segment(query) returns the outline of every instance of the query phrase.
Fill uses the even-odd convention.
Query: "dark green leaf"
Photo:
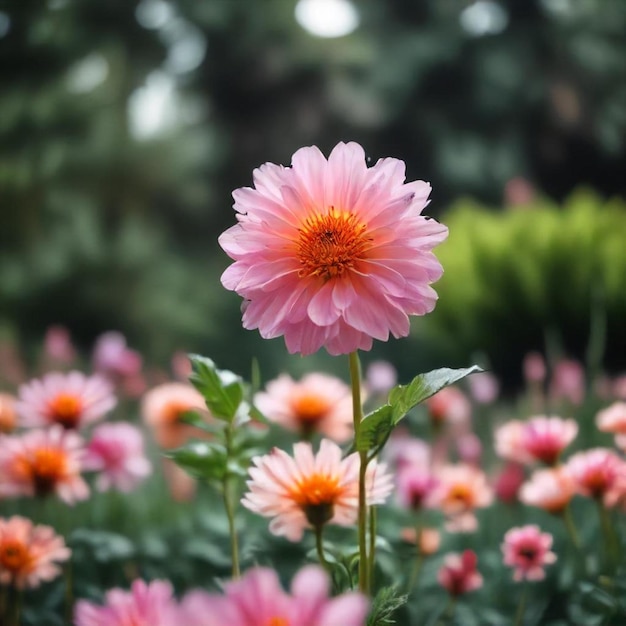
[[[226,450],[223,445],[216,442],[210,442],[194,440],[177,449],[164,453],[167,457],[172,459],[175,463],[194,477],[200,479],[209,481],[214,480],[221,481],[226,475],[228,462]]]
[[[387,440],[393,428],[392,417],[392,407],[387,404],[382,406],[365,416],[360,425],[359,432],[355,445],[357,451],[368,451],[373,449],[382,447]]]

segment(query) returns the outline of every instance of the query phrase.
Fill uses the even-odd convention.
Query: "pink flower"
[[[71,363],[76,357],[76,351],[72,343],[68,329],[62,326],[54,325],[47,329],[44,341],[44,349],[47,356],[53,361],[60,363]]]
[[[471,550],[466,550],[461,554],[451,553],[446,556],[443,564],[438,573],[438,583],[447,590],[450,595],[457,596],[473,591],[482,587],[483,581],[481,574],[476,570],[477,562],[477,557],[475,552]]]
[[[350,387],[339,379],[325,374],[313,373],[305,376],[298,383],[285,373],[267,384],[266,391],[255,394],[254,403],[268,419],[298,433],[306,438],[317,432],[338,442],[343,442],[349,439],[353,434],[352,396]]]
[[[68,560],[72,553],[65,545],[63,538],[57,535],[51,527],[40,525],[35,526],[29,519],[18,516],[14,516],[7,519],[0,518],[0,585],[11,585],[19,589],[38,587],[41,582],[47,582],[52,580],[61,572],[57,563]]]
[[[14,430],[17,424],[16,399],[13,395],[6,393],[0,393],[0,433],[9,433]]]
[[[546,365],[543,356],[537,352],[530,352],[525,355],[523,362],[523,366],[524,376],[527,382],[532,383],[541,383],[545,380],[546,374]]]
[[[435,528],[421,527],[418,533],[415,527],[401,528],[400,538],[405,542],[417,545],[420,556],[430,556],[436,553],[439,549],[441,542],[441,533]]]
[[[527,482],[522,485],[519,494],[519,498],[522,503],[540,508],[554,514],[562,513],[569,503],[575,493],[574,482],[567,468],[562,467],[539,470],[535,471]]]
[[[557,557],[551,550],[553,539],[550,533],[542,533],[537,525],[527,525],[522,527],[512,528],[505,535],[501,548],[503,552],[504,564],[514,568],[513,578],[517,581],[525,579],[531,581],[541,580],[545,578],[544,566],[555,562]]]
[[[573,479],[577,490],[580,494],[600,500],[608,507],[614,506],[623,499],[626,486],[626,463],[613,450],[601,448],[595,448],[577,453],[568,459],[567,468]]]
[[[141,411],[144,422],[151,427],[157,443],[160,447],[168,449],[180,446],[188,439],[193,436],[198,436],[199,431],[195,428],[184,423],[180,420],[187,412],[194,411],[206,415],[207,411],[204,399],[200,393],[189,384],[176,382],[172,383],[165,383],[153,388],[144,395],[142,402]]]
[[[157,580],[146,584],[143,580],[135,580],[132,584],[130,592],[117,588],[106,592],[105,602],[103,606],[84,600],[80,600],[76,603],[74,613],[74,626],[181,626],[180,612],[174,597],[170,582]]]
[[[60,426],[56,425],[46,429],[31,430],[21,435],[7,436],[0,435],[0,496],[14,497],[23,495],[30,496],[44,496],[54,493],[62,500],[69,504],[86,499],[89,494],[89,488],[80,474],[84,452],[82,439],[74,432],[65,430]]]
[[[110,385],[106,380],[97,375],[88,377],[76,370],[68,373],[52,372],[21,386],[16,407],[21,418],[21,424],[26,427],[39,427],[58,424],[67,429],[79,429],[102,418],[105,414],[114,408],[117,402]]]
[[[536,416],[525,422],[513,421],[503,425],[496,432],[496,452],[504,458],[523,463],[530,463],[534,461],[540,461],[549,465],[554,465],[558,460],[562,452],[575,438],[578,432],[578,425],[575,420],[556,417]]]
[[[365,385],[368,391],[372,394],[387,394],[397,383],[397,371],[393,365],[387,361],[380,360],[370,363],[366,370]]]
[[[481,470],[475,467],[463,464],[442,467],[436,476],[439,483],[433,494],[433,501],[447,517],[446,529],[452,532],[471,532],[477,529],[477,521],[474,513],[476,509],[489,506],[493,500],[493,493],[487,482],[486,474]]]
[[[460,435],[457,440],[457,450],[460,461],[472,465],[480,465],[482,453],[482,443],[479,437],[474,432],[467,432],[467,433]]]
[[[558,399],[564,399],[574,405],[580,405],[584,399],[585,389],[585,373],[581,364],[574,360],[564,359],[557,363],[553,370],[550,391],[552,397]]]
[[[251,478],[247,483],[249,490],[242,499],[242,504],[250,510],[266,517],[272,517],[269,530],[276,535],[283,535],[292,541],[300,541],[305,528],[320,526],[326,523],[349,526],[356,522],[358,511],[358,486],[359,456],[354,453],[343,459],[340,447],[326,439],[322,439],[318,453],[314,455],[311,444],[302,442],[294,445],[294,458],[276,447],[270,454],[252,458],[253,467],[248,470]],[[393,488],[391,475],[387,474],[385,465],[373,462],[367,468],[366,497],[368,505],[383,504]]]
[[[114,331],[110,331],[103,334],[97,339],[93,352],[92,357],[94,369],[109,377],[116,378],[122,378],[133,377],[140,373],[142,366],[142,360],[141,355],[137,352],[128,348],[126,338],[121,333]]]
[[[459,388],[452,386],[444,388],[425,401],[432,423],[439,424],[447,423],[452,425],[463,426],[470,422],[472,409],[469,401],[463,392]]]
[[[151,473],[151,465],[144,453],[143,437],[141,431],[136,427],[126,422],[114,422],[101,425],[95,428],[83,463],[84,469],[100,472],[96,482],[97,490],[104,491],[114,488],[122,492],[130,492]]]
[[[405,507],[414,510],[419,510],[433,505],[433,493],[438,483],[437,479],[433,475],[428,466],[418,463],[406,463],[399,466],[396,475],[397,496],[400,504]]]
[[[492,373],[486,371],[480,373],[474,374],[467,379],[473,399],[480,404],[491,404],[497,399],[500,386],[498,380]]]
[[[368,600],[361,593],[349,592],[329,599],[330,581],[328,576],[320,566],[310,565],[301,569],[293,579],[290,594],[284,592],[274,570],[258,566],[245,573],[241,580],[226,583],[224,596],[195,591],[183,598],[181,624],[188,626],[296,626],[365,626],[368,609]]]
[[[520,488],[525,479],[525,475],[523,466],[515,462],[508,462],[498,475],[495,481],[494,490],[498,499],[505,503],[509,504],[517,501]]]
[[[613,433],[617,435],[626,435],[626,402],[616,402],[607,408],[599,412],[596,417],[596,424],[599,430],[606,432]]]
[[[416,465],[424,469],[431,467],[431,448],[424,440],[413,437],[400,426],[394,430],[385,447],[383,452],[385,461],[391,466],[399,470],[405,465]]]
[[[241,188],[233,193],[238,223],[220,236],[218,243],[235,262],[222,274],[222,285],[244,297],[243,326],[248,329],[258,328],[263,338],[283,336],[290,353],[312,354],[324,346],[331,355],[349,353],[359,349],[370,350],[373,339],[387,341],[390,332],[398,338],[409,334],[409,315],[423,315],[433,310],[437,297],[430,285],[441,277],[442,268],[431,250],[448,236],[446,227],[421,215],[430,192],[430,185],[421,181],[405,184],[405,167],[402,161],[389,158],[380,160],[371,168],[367,168],[363,148],[355,143],[338,143],[327,161],[316,147],[301,148],[292,156],[292,168],[267,163],[253,173],[255,188]]]

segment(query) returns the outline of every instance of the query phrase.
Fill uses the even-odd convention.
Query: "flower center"
[[[352,268],[357,260],[361,258],[371,245],[372,238],[366,235],[367,225],[359,222],[357,217],[351,213],[338,211],[331,206],[327,214],[316,214],[307,218],[298,230],[299,234],[297,242],[297,256],[301,266],[299,277],[314,276],[320,276],[326,281],[341,275],[348,269]]]
[[[447,499],[450,504],[462,505],[466,507],[471,507],[473,499],[471,489],[467,485],[461,484],[456,484],[451,487],[448,493]]]
[[[529,562],[532,562],[536,558],[537,552],[535,548],[527,546],[520,549],[518,553],[520,557]]]
[[[0,543],[0,566],[3,568],[15,573],[21,570],[27,566],[30,560],[29,552],[28,551],[23,543],[14,539],[9,539]]]
[[[18,473],[28,478],[33,484],[36,495],[46,495],[54,491],[56,485],[65,477],[67,466],[67,459],[65,454],[62,450],[46,448],[41,448],[34,451],[31,455],[22,457],[18,459]]]
[[[80,420],[81,415],[83,408],[81,399],[72,394],[66,393],[61,393],[49,401],[48,408],[48,413],[50,420],[61,425],[67,429],[75,428]]]
[[[316,422],[322,419],[327,413],[329,409],[328,403],[325,399],[313,394],[303,394],[295,399],[292,405],[293,410],[298,420],[305,423]]]
[[[339,481],[337,477],[321,474],[312,474],[298,482],[290,494],[292,498],[303,510],[310,524],[314,526],[320,526],[332,519],[334,512],[334,505],[341,492]]]
[[[601,497],[608,489],[610,481],[606,472],[601,468],[597,467],[589,470],[583,480],[584,485],[591,493],[592,497]]]
[[[266,626],[289,626],[289,622],[288,618],[280,616],[272,616],[266,624]]]
[[[185,413],[193,409],[188,404],[177,402],[172,402],[165,407],[163,413],[163,419],[164,425],[174,426],[178,424]]]

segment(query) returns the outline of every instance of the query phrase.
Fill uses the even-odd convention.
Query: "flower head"
[[[435,425],[446,423],[453,425],[460,426],[466,425],[471,418],[471,405],[467,397],[459,388],[453,386],[449,386],[442,389],[431,397],[425,402],[431,420]]]
[[[91,439],[87,447],[84,463],[84,469],[100,472],[96,482],[97,487],[101,492],[114,488],[123,492],[132,491],[151,471],[151,465],[144,453],[143,435],[138,428],[129,423],[123,422],[113,422],[99,425],[95,428]]]
[[[533,473],[528,481],[521,486],[519,493],[519,498],[522,503],[540,508],[555,514],[563,512],[575,493],[574,481],[565,467],[538,470]]]
[[[39,427],[58,424],[67,429],[78,429],[100,419],[116,405],[116,399],[109,383],[98,375],[86,376],[77,370],[68,373],[52,372],[21,386],[16,407],[23,426],[30,427]]]
[[[185,383],[172,382],[174,383],[165,383],[153,388],[145,394],[142,401],[141,412],[145,423],[151,427],[156,441],[163,448],[173,448],[181,445],[192,436],[197,435],[197,430],[180,420],[188,411],[198,411],[204,414],[207,412],[203,397],[196,389]]]
[[[0,496],[46,496],[53,493],[68,504],[88,498],[89,493],[88,487],[81,476],[82,462],[84,452],[82,439],[74,432],[65,430],[59,424],[46,429],[39,429],[28,431],[22,435],[0,436]]]
[[[603,501],[606,506],[613,506],[623,498],[626,487],[626,462],[619,457],[613,450],[602,448],[596,448],[579,452],[568,459],[567,468],[572,477],[578,492],[583,495]]]
[[[365,374],[365,386],[370,393],[375,394],[387,394],[397,383],[398,373],[396,369],[390,362],[382,360],[378,360],[370,363],[367,368]]]
[[[324,346],[331,355],[371,349],[373,339],[387,340],[390,332],[397,338],[409,333],[409,315],[423,315],[434,308],[437,295],[429,285],[440,278],[443,270],[431,250],[448,236],[446,227],[421,215],[430,192],[430,185],[421,181],[406,184],[404,162],[391,158],[379,160],[373,167],[367,168],[363,148],[355,143],[338,143],[327,160],[316,147],[302,148],[293,155],[291,168],[267,163],[253,173],[255,188],[241,188],[233,193],[238,223],[220,236],[220,245],[235,262],[222,274],[222,285],[244,297],[243,326],[248,329],[258,328],[264,338],[283,336],[290,353],[312,354]]]
[[[454,596],[458,596],[477,589],[481,587],[483,583],[483,578],[476,568],[477,564],[477,557],[475,552],[471,550],[466,550],[461,554],[452,553],[445,556],[444,563],[438,573],[438,583],[447,590],[450,595]]]
[[[7,519],[0,518],[0,585],[11,585],[19,589],[39,587],[40,583],[52,580],[61,572],[57,564],[70,558],[71,552],[65,545],[63,538],[57,535],[51,527],[40,525],[35,526],[29,519],[18,516],[14,516]]]
[[[435,504],[440,508],[447,518],[446,528],[452,532],[471,532],[477,529],[477,521],[475,515],[475,510],[489,506],[493,500],[493,493],[487,482],[486,474],[481,470],[473,466],[462,464],[442,467],[436,475],[439,482],[432,496]]]
[[[325,374],[312,373],[305,376],[298,383],[285,373],[267,384],[266,391],[255,394],[254,403],[266,416],[269,420],[280,424],[286,428],[297,432],[302,436],[307,437],[317,432],[338,442],[346,441],[352,434],[352,400],[350,387],[339,379]]]
[[[53,362],[66,364],[72,362],[76,357],[76,351],[73,345],[69,331],[65,326],[54,325],[47,328],[44,340],[44,350],[47,357]]]
[[[545,380],[546,374],[546,366],[545,361],[541,353],[535,352],[528,352],[524,358],[523,364],[524,378],[530,383],[541,383]]]
[[[105,599],[105,605],[101,606],[85,600],[80,600],[76,603],[74,611],[74,626],[181,626],[179,609],[173,594],[173,590],[170,582],[157,580],[146,584],[143,580],[135,580],[132,584],[130,592],[118,588],[107,591]]]
[[[523,466],[516,462],[507,462],[495,479],[494,488],[495,493],[498,499],[506,503],[512,503],[518,500],[519,491],[525,479],[525,474]]]
[[[610,406],[599,412],[596,417],[596,424],[599,430],[619,435],[626,435],[626,402],[615,402]]]
[[[245,573],[241,580],[226,583],[224,595],[209,594],[199,591],[189,593],[182,600],[182,622],[187,626],[276,626],[364,626],[368,608],[368,600],[361,593],[349,592],[334,598],[329,597],[330,581],[328,576],[320,566],[310,565],[301,569],[292,580],[290,595],[282,589],[276,572],[268,568],[256,567]]]
[[[433,493],[438,484],[437,480],[428,466],[420,463],[406,463],[399,465],[396,473],[397,495],[399,503],[403,506],[416,511],[426,507],[433,506]]]
[[[142,366],[142,360],[141,355],[137,352],[128,348],[126,340],[123,334],[115,331],[110,331],[103,334],[97,339],[92,356],[94,369],[109,377],[116,378],[123,378],[132,377],[140,373]]]
[[[313,453],[311,444],[302,442],[295,444],[293,458],[282,450],[275,448],[270,454],[253,458],[253,466],[249,471],[248,491],[242,500],[242,504],[249,509],[264,516],[274,518],[270,524],[270,530],[273,534],[282,535],[293,541],[300,541],[305,528],[318,527],[326,523],[349,526],[356,522],[358,510],[358,484],[359,458],[356,452],[343,459],[341,449],[329,440],[323,439],[317,454]],[[368,467],[366,482],[366,498],[369,505],[383,503],[392,490],[391,476],[385,472],[385,465],[372,462]]]
[[[538,526],[534,525],[527,526],[510,529],[504,536],[504,541],[501,547],[503,554],[504,564],[514,568],[513,578],[517,581],[525,579],[531,581],[542,580],[545,576],[544,566],[556,562],[556,554],[550,551],[553,539],[551,534],[541,532]]]
[[[17,424],[17,415],[15,406],[16,402],[16,398],[10,394],[4,393],[0,393],[0,433],[9,433],[14,430]]]
[[[553,398],[558,399],[563,399],[574,405],[580,405],[584,399],[585,389],[585,372],[583,366],[577,361],[569,359],[562,359],[556,364],[552,373],[552,378],[550,388],[550,393]]]

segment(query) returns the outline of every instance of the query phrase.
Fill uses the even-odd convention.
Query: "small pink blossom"
[[[427,203],[431,185],[422,181],[405,183],[405,164],[393,158],[382,159],[368,169],[363,147],[353,142],[337,144],[327,160],[316,147],[303,147],[293,155],[291,168],[268,163],[255,170],[253,176],[255,188],[240,188],[233,193],[238,223],[219,236],[219,244],[235,262],[222,274],[224,288],[235,291],[244,299],[243,324],[246,329],[258,329],[263,338],[284,337],[289,353],[311,354],[322,348],[335,355],[371,349],[373,339],[386,341],[390,333],[395,337],[406,337],[410,330],[409,315],[425,315],[434,309],[437,295],[430,285],[439,279],[443,269],[431,250],[447,237],[447,228],[420,215]]]
[[[413,437],[401,426],[394,430],[383,451],[384,459],[392,468],[400,469],[403,465],[415,465],[427,469],[432,463],[431,447],[423,440],[419,438]]]
[[[572,419],[564,419],[557,417],[535,416],[524,422],[514,420],[499,427],[495,435],[495,445],[496,453],[503,458],[522,463],[531,463],[535,461],[540,461],[549,465],[554,465],[558,460],[562,452],[575,438],[578,432],[578,424]]]
[[[487,371],[474,374],[467,379],[472,397],[478,404],[492,404],[498,397],[500,386],[497,378],[490,372]]]
[[[93,364],[95,370],[107,376],[116,380],[135,376],[141,372],[142,364],[142,359],[140,354],[136,351],[128,348],[125,336],[117,331],[109,331],[99,336],[95,344],[92,356]]]
[[[626,435],[626,402],[615,402],[610,406],[599,412],[596,416],[596,424],[599,430],[619,435]]]
[[[439,482],[433,494],[433,502],[447,517],[446,529],[451,532],[471,532],[477,529],[477,520],[475,514],[476,509],[487,507],[493,502],[493,493],[487,482],[486,474],[478,468],[464,464],[444,466],[437,472],[436,477]]]
[[[480,438],[473,432],[468,432],[459,436],[457,440],[457,450],[460,461],[469,465],[479,466],[481,461],[482,451],[482,443]]]
[[[74,611],[74,626],[182,626],[180,611],[173,594],[172,585],[167,581],[156,580],[146,584],[143,580],[135,580],[132,584],[130,592],[118,588],[110,590],[106,593],[104,605],[99,605],[85,600],[80,600],[76,603]]]
[[[43,582],[51,581],[59,575],[60,571],[58,563],[68,560],[72,553],[66,546],[62,537],[58,536],[51,527],[42,525],[35,526],[29,519],[18,516],[14,516],[7,519],[0,518],[0,585],[11,585],[19,589],[38,587]]]
[[[397,383],[397,378],[398,374],[396,369],[390,362],[382,360],[378,360],[370,363],[366,369],[365,382],[365,386],[370,394],[377,395],[383,395],[388,393]]]
[[[546,365],[543,356],[538,352],[530,352],[525,355],[523,362],[523,370],[526,381],[533,384],[542,383],[546,377]]]
[[[525,473],[522,465],[515,462],[508,462],[496,477],[494,486],[494,490],[497,498],[501,501],[508,504],[518,501],[519,491],[525,479]]]
[[[16,408],[21,419],[21,425],[31,428],[58,424],[67,429],[79,429],[100,419],[115,407],[117,401],[109,383],[99,375],[87,376],[77,370],[68,373],[52,372],[45,375],[40,379],[35,379],[19,387]]]
[[[307,438],[316,433],[341,443],[353,436],[353,417],[351,389],[345,382],[335,377],[319,373],[310,373],[297,382],[285,374],[267,383],[266,391],[255,394],[254,403],[269,420],[297,433],[301,436]]]
[[[528,525],[522,527],[512,528],[504,535],[504,541],[501,546],[504,564],[514,568],[513,578],[517,581],[525,579],[531,581],[541,580],[545,578],[544,566],[556,562],[556,554],[549,550],[552,546],[553,538],[551,534],[541,532],[539,527],[535,525]]]
[[[320,566],[308,565],[301,569],[293,579],[289,595],[282,589],[276,572],[268,568],[256,567],[246,572],[240,580],[226,583],[224,595],[209,594],[201,591],[195,591],[188,594],[182,599],[181,624],[190,626],[365,626],[369,603],[364,595],[354,592],[348,592],[333,598],[329,597],[330,579]]]
[[[569,471],[566,467],[536,470],[529,479],[520,489],[519,498],[522,503],[540,508],[554,514],[559,514],[564,511],[575,493],[575,487],[573,479]]]
[[[435,424],[449,424],[457,426],[463,426],[467,425],[471,418],[472,409],[471,404],[466,396],[459,388],[453,386],[449,386],[442,389],[425,402],[431,421]]]
[[[247,483],[249,490],[242,499],[242,504],[250,510],[266,517],[272,517],[269,530],[276,535],[282,535],[292,541],[300,541],[305,529],[327,523],[350,527],[356,522],[358,513],[358,485],[359,463],[358,453],[353,453],[342,460],[342,452],[338,445],[327,439],[322,439],[318,453],[314,454],[311,444],[302,442],[293,445],[294,457],[275,447],[270,454],[254,457],[249,472],[251,479]],[[386,473],[386,465],[373,462],[368,466],[366,480],[366,498],[368,505],[383,504],[393,489],[392,476]]]
[[[71,337],[68,329],[62,326],[54,325],[48,328],[45,335],[44,344],[45,355],[51,360],[58,363],[71,363],[76,357],[76,351],[72,343]]]
[[[600,500],[608,507],[614,506],[623,499],[626,486],[626,462],[619,457],[613,450],[602,448],[594,448],[576,454],[569,458],[566,466],[574,481],[577,491],[582,495]]]
[[[432,472],[428,466],[420,463],[406,463],[399,466],[396,475],[396,492],[399,503],[405,507],[416,511],[426,507],[433,506],[433,493],[439,481],[433,476]]]
[[[86,455],[83,463],[84,469],[99,472],[96,482],[96,486],[101,492],[114,488],[122,492],[130,492],[151,473],[151,465],[144,453],[143,435],[138,428],[127,422],[114,422],[102,424],[95,428],[87,448]]]
[[[23,496],[46,496],[53,493],[68,504],[88,498],[89,488],[81,476],[82,462],[84,455],[83,440],[75,432],[64,430],[59,424],[46,429],[36,429],[28,431],[21,435],[6,436],[0,435],[0,496],[10,497]]]
[[[552,373],[552,377],[550,387],[550,394],[553,399],[563,399],[574,405],[580,405],[584,399],[585,391],[585,374],[583,366],[577,361],[569,359],[563,359],[556,364]]]
[[[475,552],[471,550],[466,550],[461,554],[451,553],[446,556],[443,564],[438,573],[438,581],[441,586],[447,590],[449,594],[455,597],[478,589],[483,586],[483,579],[477,568],[477,557]]]

